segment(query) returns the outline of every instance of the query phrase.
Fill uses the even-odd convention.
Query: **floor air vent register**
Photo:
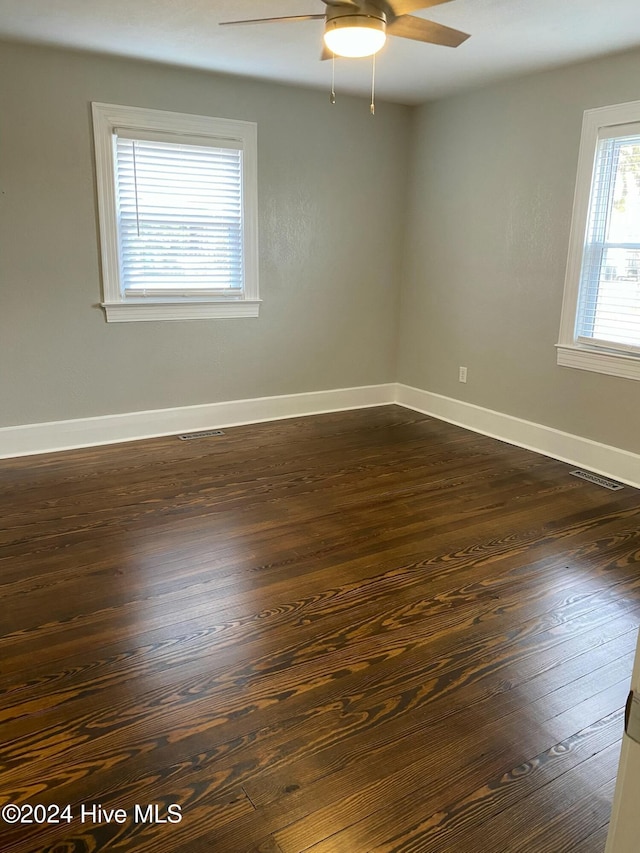
[[[588,471],[580,470],[572,470],[570,474],[599,486],[615,491],[623,489],[623,485],[615,481],[597,475]]]
[[[203,431],[179,435],[178,438],[183,441],[192,440],[211,437],[215,437],[224,435],[224,432],[221,430],[206,430],[208,431]]]

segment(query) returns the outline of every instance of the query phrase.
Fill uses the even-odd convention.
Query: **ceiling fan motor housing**
[[[361,27],[379,30],[385,33],[386,29],[387,17],[384,11],[369,3],[363,2],[358,7],[346,6],[328,6],[326,12],[326,31],[333,29],[352,27]]]

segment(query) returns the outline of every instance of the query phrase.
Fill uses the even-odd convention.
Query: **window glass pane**
[[[605,259],[598,285],[598,297],[593,309],[594,313],[592,338],[632,345],[640,344],[640,284],[639,280],[640,262],[640,250],[609,249],[604,252]]]
[[[606,241],[615,243],[626,242],[640,243],[640,138],[617,146],[617,165],[614,182],[612,203],[610,207]]]
[[[208,291],[217,290],[243,292],[242,154],[241,150],[119,138],[116,147],[119,238],[123,288],[125,292],[172,291]]]
[[[606,138],[600,142],[595,165],[587,232],[580,283],[580,293],[576,327],[577,336],[603,342],[640,348],[640,137]]]

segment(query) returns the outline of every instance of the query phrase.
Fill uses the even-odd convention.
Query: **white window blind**
[[[243,248],[243,151],[237,147],[229,147],[158,140],[147,134],[140,134],[138,138],[128,133],[115,131],[115,174],[121,287],[124,296],[184,296],[215,295],[241,299],[244,289]]]
[[[578,308],[576,318],[576,340],[582,343],[622,350],[640,351],[640,134],[615,137],[607,135],[598,141],[579,288]]]

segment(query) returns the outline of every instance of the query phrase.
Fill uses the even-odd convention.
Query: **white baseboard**
[[[398,383],[386,384],[225,402],[0,428],[0,459],[129,441],[175,434],[397,403],[402,406],[476,432],[595,472],[640,489],[640,455],[472,404]]]
[[[403,406],[479,433],[577,466],[640,489],[640,455],[542,425],[451,398],[401,384],[396,385],[396,403]]]
[[[395,383],[216,403],[167,409],[153,410],[0,428],[0,459],[101,445],[217,428],[389,404],[394,402]]]

